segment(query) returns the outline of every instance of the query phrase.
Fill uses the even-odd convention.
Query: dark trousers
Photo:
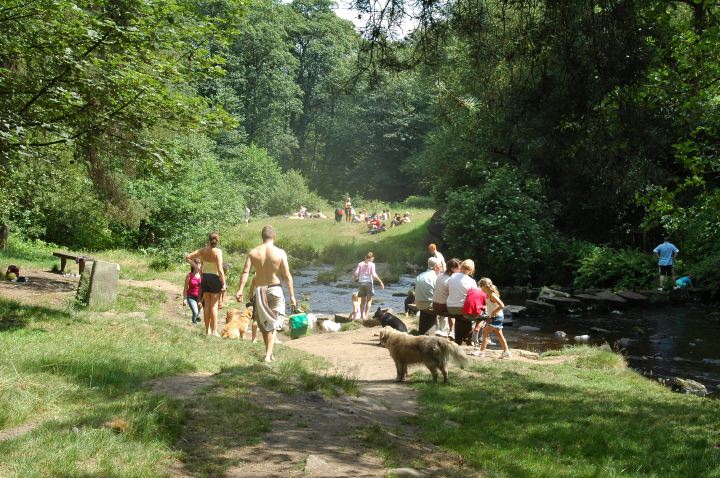
[[[419,335],[423,335],[427,333],[436,323],[436,318],[437,314],[433,311],[429,310],[420,310],[419,325]]]
[[[474,322],[460,315],[461,316],[452,316],[455,320],[455,338],[454,340],[456,344],[461,345],[465,341],[470,341],[472,331]]]

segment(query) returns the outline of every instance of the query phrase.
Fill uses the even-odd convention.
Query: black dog
[[[388,312],[388,309],[382,309],[379,307],[372,318],[379,320],[381,327],[388,326],[396,330],[407,333],[407,328],[405,324],[397,317]]]
[[[417,312],[417,308],[415,306],[415,301],[416,299],[414,290],[411,289],[408,293],[407,297],[405,298],[404,303],[405,313],[408,314],[413,313],[413,314]]]

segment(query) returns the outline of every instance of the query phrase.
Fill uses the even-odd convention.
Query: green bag
[[[289,316],[290,322],[290,335],[292,339],[295,339],[304,336],[308,334],[308,325],[307,314],[303,312],[295,314]]]

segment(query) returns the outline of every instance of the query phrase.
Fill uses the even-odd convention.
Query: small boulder
[[[574,340],[578,342],[585,342],[589,341],[590,337],[589,335],[585,334],[583,335],[579,335],[574,337]]]
[[[529,326],[522,326],[517,329],[524,332],[539,332],[541,329],[539,327]]]
[[[619,346],[622,347],[626,347],[630,345],[636,341],[635,339],[627,338],[621,338],[615,343]]]
[[[698,396],[704,396],[708,394],[707,388],[702,384],[698,382],[688,379],[682,379],[677,377],[672,380],[672,385],[671,383],[672,390],[676,392],[690,394]]]
[[[557,338],[564,339],[567,337],[567,333],[566,333],[563,331],[556,331],[553,335]]]

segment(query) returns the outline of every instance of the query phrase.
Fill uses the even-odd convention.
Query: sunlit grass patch
[[[611,358],[611,351],[588,347],[561,352],[576,355],[578,359],[557,365],[534,364],[515,361],[484,361],[471,367],[472,374],[457,376],[447,388],[416,382],[424,409],[423,418],[416,423],[424,429],[425,438],[465,457],[467,463],[493,477],[696,476],[711,476],[720,469],[720,451],[712,446],[720,441],[720,432],[712,425],[720,409],[720,402],[676,394],[624,367],[622,357]],[[460,424],[456,429],[443,426],[447,420]]]

